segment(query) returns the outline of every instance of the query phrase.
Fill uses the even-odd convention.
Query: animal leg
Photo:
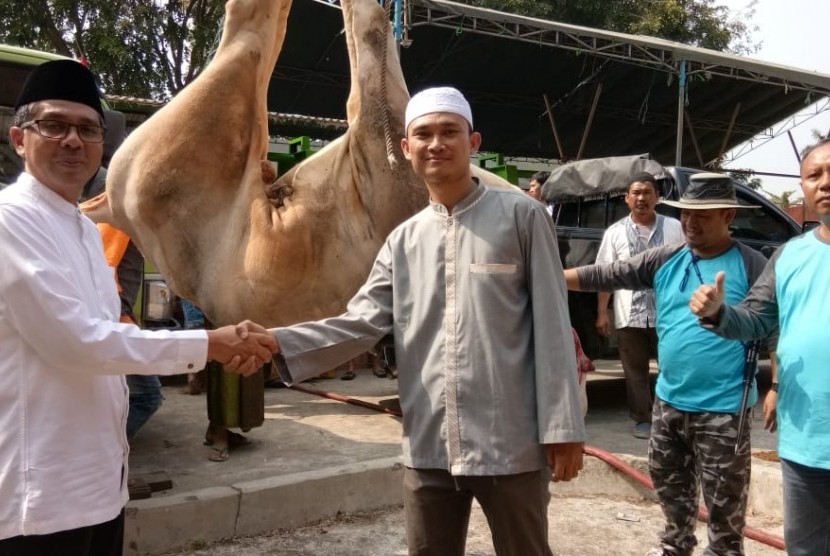
[[[342,0],[347,45],[352,73],[351,86],[347,106],[347,117],[351,128],[360,119],[363,126],[371,126],[384,133],[386,142],[391,134],[396,144],[403,134],[403,116],[409,96],[398,58],[388,13],[381,9],[375,0]]]

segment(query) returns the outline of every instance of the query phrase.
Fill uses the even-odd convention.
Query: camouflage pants
[[[738,425],[738,414],[703,412],[682,412],[657,398],[654,405],[652,429],[649,445],[649,464],[651,476],[667,522],[660,540],[666,554],[690,555],[697,542],[694,534],[700,487],[702,491],[705,506],[710,514],[706,555],[744,555],[743,533],[750,473],[750,442],[749,419],[736,455],[735,450]]]

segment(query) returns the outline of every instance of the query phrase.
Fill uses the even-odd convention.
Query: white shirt
[[[21,535],[45,534],[102,523],[115,518],[129,499],[126,487],[128,446],[125,433],[128,393],[123,374],[174,374],[204,367],[207,351],[206,332],[147,332],[133,325],[119,323],[120,305],[113,272],[104,259],[100,235],[95,225],[71,204],[24,172],[15,184],[0,192],[0,242],[3,260],[0,266],[0,539]]]
[[[653,298],[653,290],[639,292],[637,304],[635,303],[634,294],[631,290],[614,290],[614,322],[617,329],[629,326],[643,328],[656,326],[655,321],[656,317],[653,302],[646,307],[646,296]],[[630,247],[628,228],[633,226],[636,234],[642,239],[642,226],[636,225],[629,215],[614,223],[606,230],[596,258],[596,264],[605,264],[629,259],[632,255]],[[663,245],[671,245],[685,241],[680,222],[674,218],[658,215],[655,223],[651,228],[643,244],[651,248]],[[662,243],[653,240],[658,228],[662,222]]]

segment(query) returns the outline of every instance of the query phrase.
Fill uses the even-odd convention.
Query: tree
[[[794,190],[787,190],[789,191],[784,191],[779,195],[764,191],[773,203],[784,209],[797,205],[801,203],[794,202],[793,196],[798,192]]]
[[[740,169],[733,169],[728,171],[728,175],[734,180],[754,190],[761,190],[763,185],[761,178],[754,177],[754,173],[752,170]],[[716,167],[720,169],[720,164]]]
[[[734,14],[725,6],[716,4],[715,0],[458,0],[464,3],[531,16],[620,32],[652,36],[716,50],[744,54],[756,52],[759,45],[751,41],[751,33],[756,29],[747,23],[754,13],[754,6],[757,0],[752,1],[742,14]]]
[[[76,58],[86,57],[106,93],[161,99],[168,98],[192,80],[206,65],[209,53],[216,40],[224,10],[224,2],[220,0],[26,0],[0,0],[0,41],[21,46],[54,52]]]

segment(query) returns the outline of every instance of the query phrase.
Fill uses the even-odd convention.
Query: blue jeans
[[[188,300],[182,298],[181,305],[184,317],[184,325],[185,329],[200,329],[205,327],[205,316],[201,309]]]
[[[127,438],[132,439],[138,431],[161,406],[163,400],[160,381],[157,375],[128,375],[126,379],[129,390],[129,409],[127,421]]]
[[[783,478],[785,537],[786,548],[788,556],[830,556],[830,470],[805,466],[794,462],[782,459],[781,464]]]

